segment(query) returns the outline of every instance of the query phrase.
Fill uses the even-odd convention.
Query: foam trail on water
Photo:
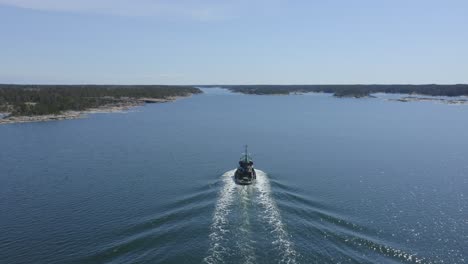
[[[227,254],[229,249],[223,246],[223,242],[227,241],[227,238],[229,231],[228,215],[230,211],[230,206],[232,205],[234,198],[234,192],[236,186],[234,182],[233,177],[235,170],[231,170],[223,174],[222,178],[223,182],[223,186],[221,190],[215,207],[215,211],[213,217],[213,222],[211,226],[211,234],[209,235],[210,243],[209,256],[203,260],[207,263],[223,263],[223,255]]]
[[[239,226],[237,234],[238,238],[237,241],[237,247],[241,255],[242,259],[241,263],[248,264],[252,264],[256,263],[256,258],[254,249],[253,245],[253,241],[251,235],[251,225],[250,221],[249,208],[251,204],[251,193],[253,189],[249,186],[237,186],[240,204],[240,210],[239,214],[240,220]]]
[[[297,254],[293,247],[293,243],[289,240],[289,236],[287,232],[281,219],[281,216],[276,204],[271,194],[271,186],[266,174],[263,171],[256,169],[257,180],[256,187],[259,196],[258,198],[258,202],[263,209],[263,213],[262,217],[270,226],[275,237],[275,241],[273,243],[278,249],[280,253],[281,257],[280,263],[296,263]]]

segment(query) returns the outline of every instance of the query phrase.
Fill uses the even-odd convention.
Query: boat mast
[[[245,145],[245,157],[244,155],[245,159],[245,162],[247,162],[248,156],[248,145]]]

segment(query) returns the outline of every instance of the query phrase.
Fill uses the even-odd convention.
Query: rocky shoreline
[[[404,97],[396,99],[387,99],[388,101],[405,102],[435,102],[447,104],[457,105],[468,104],[468,99],[447,99],[441,98],[421,97],[415,97],[407,96],[409,97]]]
[[[24,123],[31,122],[38,122],[55,121],[72,119],[85,118],[88,114],[101,113],[107,113],[122,112],[127,111],[135,107],[142,106],[148,103],[160,103],[171,102],[184,97],[189,97],[187,96],[177,96],[179,97],[155,98],[137,98],[135,99],[127,98],[119,102],[101,106],[97,108],[92,108],[81,111],[65,111],[59,114],[47,115],[25,116],[9,116],[9,113],[0,113],[0,124]]]

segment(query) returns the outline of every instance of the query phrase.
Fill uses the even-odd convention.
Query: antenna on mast
[[[245,159],[245,162],[249,161],[248,160],[248,145],[245,145],[245,157],[244,155]]]

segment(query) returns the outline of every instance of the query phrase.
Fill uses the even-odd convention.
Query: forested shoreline
[[[372,93],[413,94],[436,96],[468,96],[468,84],[442,85],[433,84],[423,85],[401,85],[396,85],[222,85],[221,87],[227,88],[232,91],[240,93],[261,95],[278,94],[304,93],[315,92],[331,93],[338,97],[353,97],[357,98],[370,96]]]
[[[65,111],[79,111],[111,105],[117,105],[134,104],[136,100],[147,99],[149,103],[153,99],[166,99],[194,94],[201,93],[200,89],[189,86],[144,85],[22,85],[0,84],[0,112],[7,113],[8,116],[29,116],[59,114]]]
[[[57,115],[67,111],[80,111],[109,106],[125,107],[138,105],[147,102],[154,102],[168,100],[175,97],[201,93],[201,89],[191,86],[145,85],[30,85],[0,84],[0,113],[4,113],[4,117],[34,116],[49,115]],[[337,97],[352,97],[357,98],[370,96],[374,93],[385,93],[414,94],[434,96],[468,96],[468,84],[444,85],[428,84],[430,85],[222,85],[217,87],[226,88],[234,92],[247,94],[264,95],[317,92],[330,93]]]

